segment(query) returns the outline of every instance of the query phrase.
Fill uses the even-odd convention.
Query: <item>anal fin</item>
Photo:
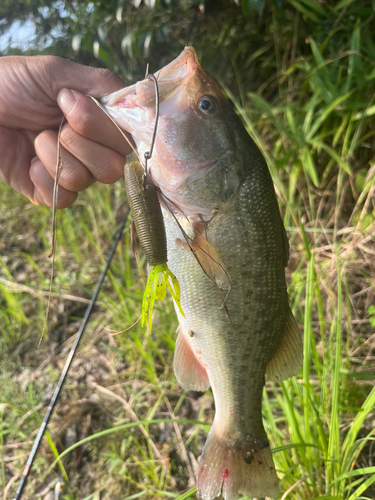
[[[266,370],[266,374],[269,379],[273,381],[282,381],[297,374],[301,368],[303,363],[303,342],[302,337],[291,310],[289,308],[285,330],[278,349],[268,364]]]
[[[205,368],[193,351],[191,346],[188,340],[179,327],[179,332],[176,343],[174,359],[174,370],[177,381],[185,390],[206,391],[210,386],[210,384],[207,373]]]

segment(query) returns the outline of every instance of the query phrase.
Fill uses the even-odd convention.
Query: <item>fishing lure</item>
[[[125,185],[125,190],[138,236],[147,261],[151,267],[142,301],[142,325],[146,322],[151,330],[152,322],[152,314],[154,303],[156,299],[164,300],[168,288],[182,315],[184,315],[180,300],[180,287],[177,279],[167,266],[167,245],[164,221],[155,186],[149,175],[145,178],[145,172],[141,164],[135,161],[126,164],[124,169]]]

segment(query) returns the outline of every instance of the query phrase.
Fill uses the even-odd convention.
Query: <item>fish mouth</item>
[[[149,77],[130,86],[102,98],[101,102],[112,117],[123,129],[132,134],[134,138],[147,143],[152,135],[153,124],[149,120],[154,121],[156,106],[156,93],[155,84]],[[186,87],[200,66],[195,49],[187,46],[177,58],[154,74],[158,84],[159,100],[159,117],[174,118],[184,112],[190,104]]]
[[[162,104],[179,87],[190,80],[195,73],[196,69],[200,66],[195,49],[192,47],[186,47],[182,53],[177,58],[154,74],[158,83],[159,95],[159,103]],[[151,79],[147,78],[129,87],[124,88],[108,96],[106,96],[100,101],[107,107],[119,106],[126,109],[137,105],[146,108],[155,108],[156,102],[155,85]]]

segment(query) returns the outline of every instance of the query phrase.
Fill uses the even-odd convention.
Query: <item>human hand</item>
[[[59,181],[58,209],[70,206],[78,196],[78,192],[85,189],[97,180],[104,183],[113,183],[121,177],[125,162],[125,155],[131,153],[131,148],[113,124],[86,94],[97,96],[113,92],[125,86],[124,81],[108,70],[87,67],[55,56],[30,56],[0,57],[0,179],[30,199],[34,204],[52,206],[53,187],[56,167],[58,134],[58,129],[64,113],[68,122],[62,127],[60,152],[63,166]]]

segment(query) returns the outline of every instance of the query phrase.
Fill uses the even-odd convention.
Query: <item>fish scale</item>
[[[262,216],[262,230],[257,223],[257,231],[262,237],[255,235],[254,225],[249,216],[253,204],[244,203],[243,199],[253,199],[256,207],[258,196],[251,191],[259,191],[259,183],[253,181],[254,172],[243,184],[236,205],[230,214],[222,215],[209,223],[207,237],[223,261],[232,281],[232,288],[226,300],[226,304],[238,337],[232,329],[226,313],[220,306],[225,293],[219,293],[216,285],[205,275],[191,253],[182,251],[176,242],[183,237],[173,217],[164,210],[168,247],[169,266],[179,280],[182,291],[181,302],[186,318],[178,318],[184,331],[192,330],[195,336],[188,340],[200,353],[196,356],[204,361],[210,380],[214,381],[213,389],[215,398],[216,418],[224,428],[221,416],[231,415],[228,425],[232,434],[244,432],[254,438],[264,433],[261,421],[261,398],[266,365],[276,348],[274,331],[283,331],[288,306],[286,294],[284,273],[280,273],[281,246],[269,246],[265,252],[263,234],[275,230]],[[251,306],[252,300],[263,306],[264,312]],[[280,290],[280,284],[285,292],[275,294],[275,290]],[[228,228],[230,228],[230,245],[228,245]],[[257,376],[258,383],[254,383],[254,372]],[[242,276],[245,268],[248,276]],[[192,228],[188,233],[193,234]]]
[[[278,482],[267,437],[262,422],[262,394],[266,376],[275,381],[283,380],[297,373],[302,363],[302,341],[288,303],[285,279],[285,268],[288,258],[288,244],[279,211],[271,177],[264,159],[214,80],[204,73],[193,48],[187,46],[177,59],[155,74],[159,84],[160,113],[153,157],[149,163],[149,173],[159,189],[166,230],[169,267],[179,281],[181,288],[181,303],[185,318],[175,306],[179,321],[174,360],[174,368],[177,380],[185,389],[206,390],[211,386],[215,402],[215,417],[200,459],[197,474],[197,493],[202,500],[212,500],[221,495],[226,500],[236,500],[244,495],[253,498],[278,496]],[[149,80],[102,98],[102,103],[118,124],[131,133],[141,156],[148,148],[155,112],[155,94]]]

